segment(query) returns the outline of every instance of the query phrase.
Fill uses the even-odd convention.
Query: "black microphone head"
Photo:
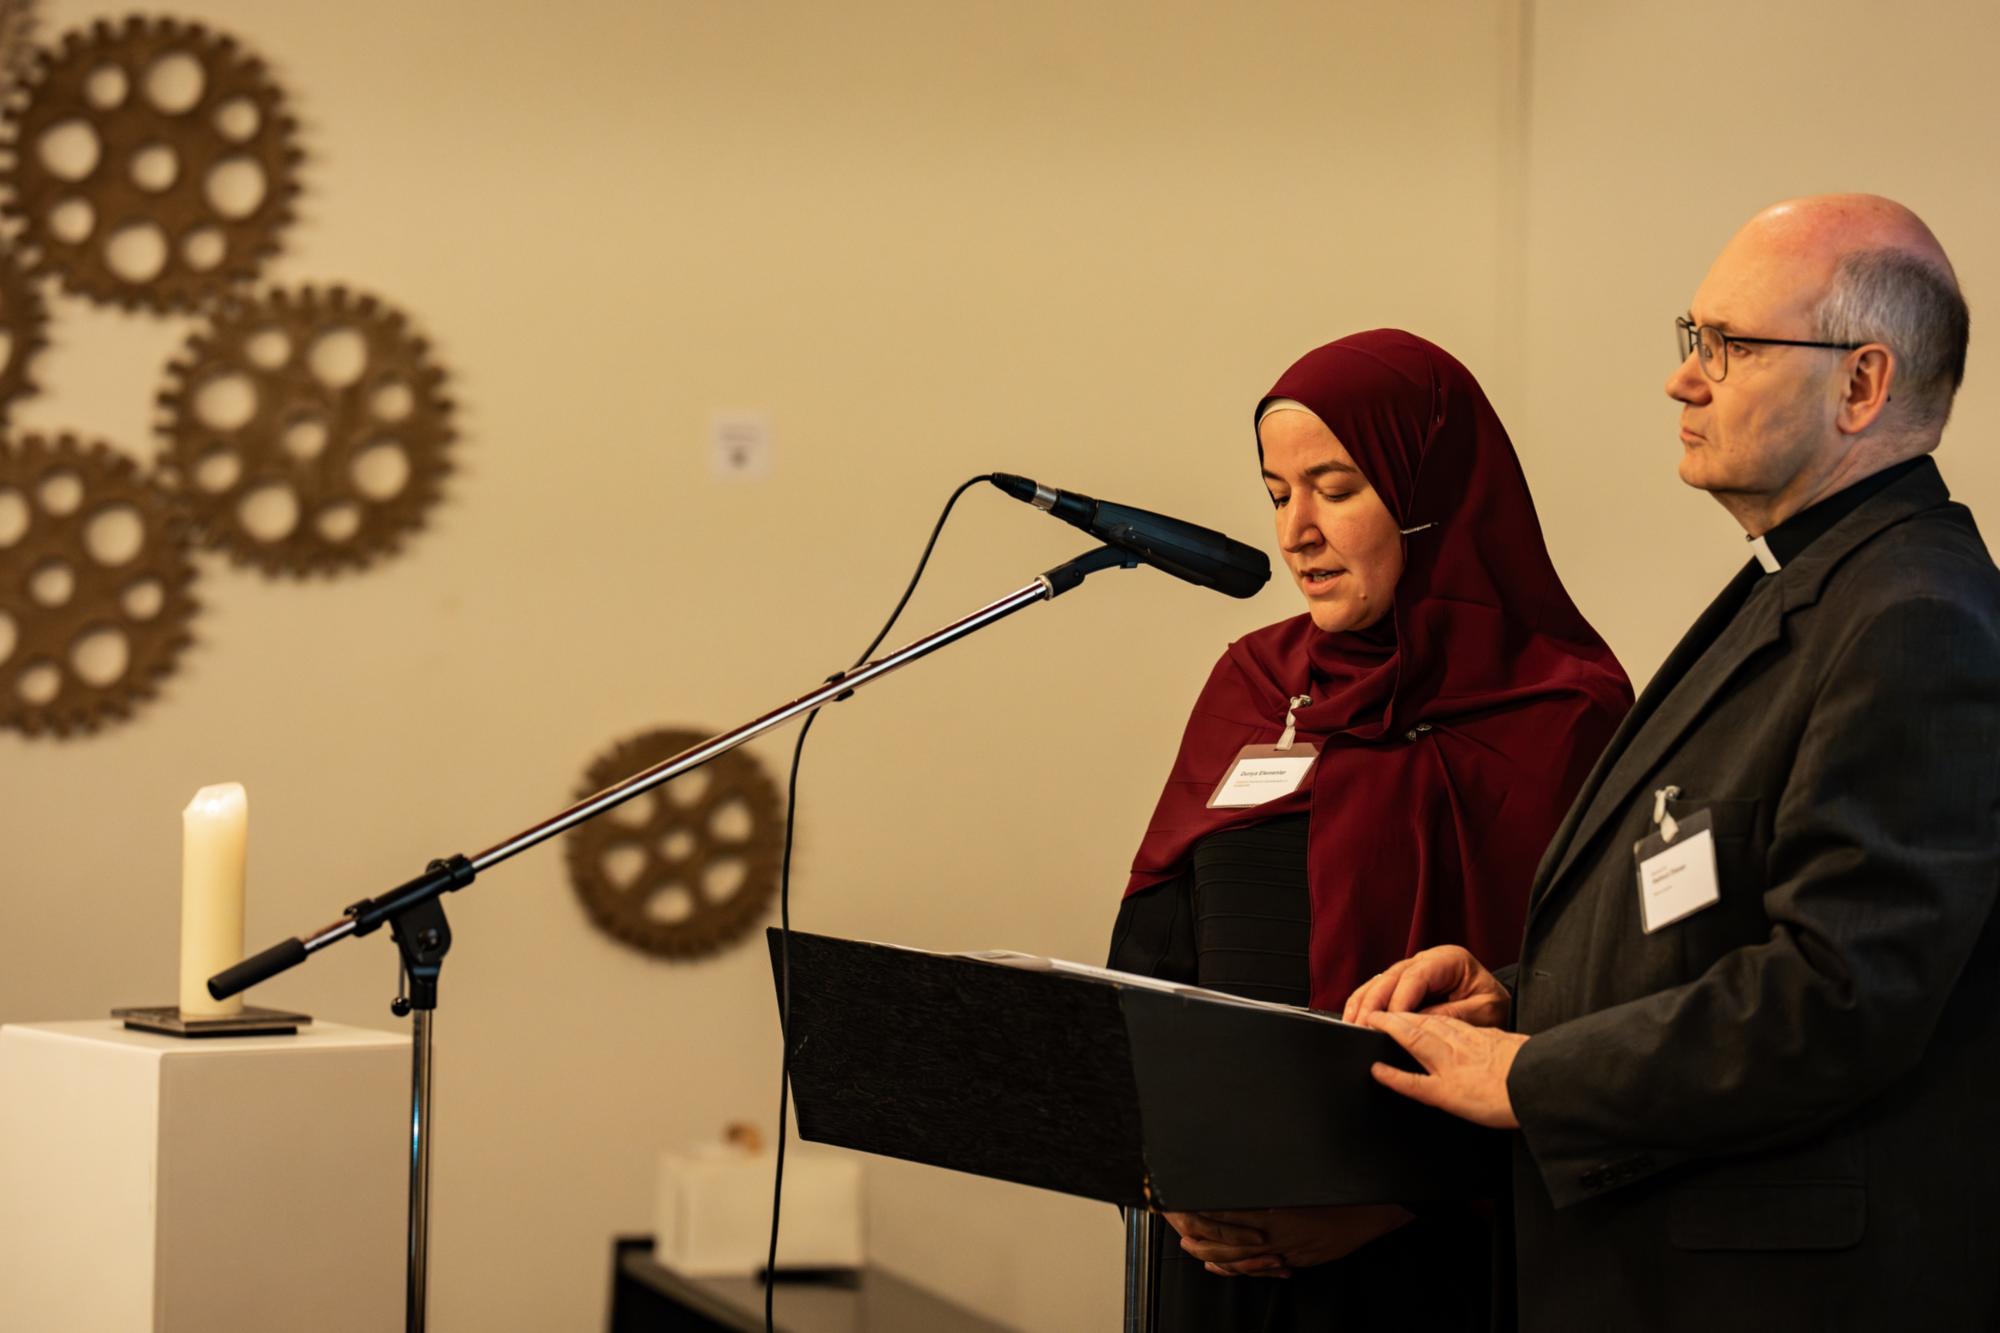
[[[1154,512],[1097,500],[1077,492],[1059,491],[1014,474],[992,473],[986,478],[1009,496],[1030,504],[1178,578],[1240,598],[1254,596],[1270,578],[1270,563],[1264,553],[1211,530]]]
[[[1270,578],[1270,562],[1265,553],[1213,530],[1152,512],[1099,501],[1094,535],[1140,555],[1145,561],[1175,576],[1236,598],[1248,598],[1260,591]]]

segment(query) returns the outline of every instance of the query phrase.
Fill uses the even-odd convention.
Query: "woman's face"
[[[1263,449],[1263,476],[1276,510],[1276,534],[1286,562],[1305,597],[1315,626],[1326,632],[1360,629],[1375,623],[1391,610],[1394,589],[1404,567],[1403,541],[1395,519],[1331,430],[1311,412],[1281,409],[1266,416],[1257,429]]]

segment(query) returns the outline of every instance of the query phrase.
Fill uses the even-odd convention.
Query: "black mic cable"
[[[802,753],[805,741],[820,710],[816,708],[806,715],[795,743],[789,772],[780,883],[779,974],[781,1045],[781,1085],[771,1226],[764,1281],[764,1333],[775,1333],[773,1314],[775,1272],[779,1234],[789,1106],[789,1024],[790,1002],[789,963],[789,892],[795,808]],[[993,480],[992,474],[982,474],[966,480],[952,492],[932,530],[912,576],[889,617],[849,670],[865,665],[896,624],[915,591],[955,504],[973,486]]]

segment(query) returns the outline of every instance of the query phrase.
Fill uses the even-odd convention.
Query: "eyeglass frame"
[[[1696,357],[1704,377],[1715,383],[1723,382],[1728,372],[1728,344],[1732,342],[1748,344],[1805,347],[1850,351],[1873,345],[1869,343],[1840,343],[1745,336],[1716,327],[1694,323],[1689,315],[1677,316],[1675,322],[1683,348],[1681,358],[1683,362],[1691,355],[1696,355],[1703,345],[1702,332],[1715,332],[1721,347],[1721,371],[1712,375],[1706,357]]]

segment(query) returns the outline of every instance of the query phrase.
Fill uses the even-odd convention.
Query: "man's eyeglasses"
[[[1869,344],[1841,343],[1750,337],[1695,323],[1687,316],[1676,318],[1681,358],[1684,362],[1689,355],[1698,353],[1700,366],[1705,376],[1713,382],[1723,382],[1728,370],[1728,345],[1732,343],[1856,350]]]

